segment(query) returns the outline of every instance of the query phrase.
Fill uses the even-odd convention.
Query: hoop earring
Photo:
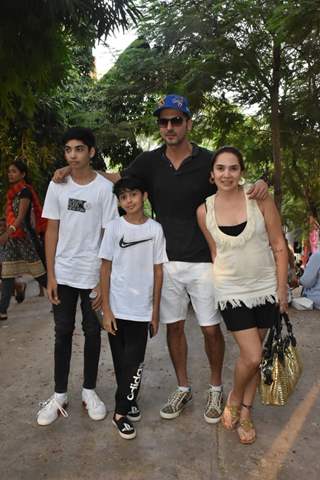
[[[243,186],[245,183],[245,178],[244,177],[240,177],[239,182],[238,180],[238,185],[241,186]]]
[[[215,183],[214,180],[214,175],[210,174],[209,181],[209,183],[214,184]]]

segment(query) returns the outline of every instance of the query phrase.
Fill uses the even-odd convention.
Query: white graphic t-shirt
[[[154,274],[153,267],[157,264],[161,264],[168,261],[165,240],[161,225],[150,218],[143,224],[131,224],[122,217],[112,221],[107,225],[99,253],[100,258],[112,261],[112,267],[110,283],[110,306],[115,318],[138,321],[150,321],[152,313]]]
[[[55,272],[57,283],[77,288],[86,289],[94,288],[99,280],[99,273],[101,261],[98,254],[102,236],[102,231],[110,220],[118,216],[117,201],[112,192],[112,183],[98,174],[93,181],[85,185],[76,184],[69,175],[65,183],[57,184],[51,181],[46,196],[42,216],[48,219],[59,220],[59,233],[55,259]]]

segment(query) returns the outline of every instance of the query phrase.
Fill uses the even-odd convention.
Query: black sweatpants
[[[84,351],[84,378],[83,387],[89,389],[94,389],[96,385],[101,344],[101,331],[99,323],[91,306],[91,302],[89,296],[91,289],[80,289],[64,285],[58,285],[58,296],[60,301],[60,305],[53,305],[53,309],[55,325],[54,375],[56,393],[63,393],[67,391],[69,373],[72,348],[72,338],[75,325],[76,309],[79,296],[81,300],[82,320],[82,328],[85,336]]]
[[[126,415],[130,409],[132,404],[136,401],[139,390],[142,374],[144,357],[146,348],[149,322],[132,321],[130,320],[116,319],[117,323],[117,330],[116,335],[109,334],[109,340],[113,359],[114,367],[117,383],[117,388],[115,396],[115,412],[121,415]]]

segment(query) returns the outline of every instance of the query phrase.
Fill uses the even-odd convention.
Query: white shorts
[[[189,303],[191,303],[200,326],[210,326],[220,324],[221,318],[219,311],[215,308],[213,283],[212,274],[212,263],[195,263],[187,262],[171,261],[163,264],[163,282],[160,309],[160,323],[167,324],[186,319]]]

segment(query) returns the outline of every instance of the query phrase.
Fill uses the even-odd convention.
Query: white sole
[[[136,431],[133,433],[129,435],[126,435],[124,434],[119,430],[117,425],[115,421],[113,419],[112,421],[113,425],[116,427],[121,438],[128,440],[134,439],[136,436]]]
[[[82,403],[83,407],[87,413],[90,419],[94,420],[95,421],[100,421],[105,419],[107,415],[107,411],[105,412],[103,416],[95,417],[97,418],[92,417],[89,413],[89,410],[88,410],[86,402],[82,400]]]
[[[220,422],[222,414],[220,417],[216,418],[212,418],[208,417],[204,414],[204,418],[207,423],[211,424],[215,424]]]
[[[169,414],[167,413],[162,412],[162,410],[160,410],[160,417],[164,419],[172,419],[176,418],[182,413],[185,408],[192,404],[192,400],[189,400],[182,408],[182,409],[177,412]]]
[[[37,420],[37,424],[40,426],[46,426],[50,425],[56,421],[59,417],[60,416],[62,416],[60,410],[58,410],[57,413],[57,417],[53,420],[51,422],[45,423],[40,423],[38,419]],[[62,405],[62,408],[66,410],[68,406],[68,402]]]

